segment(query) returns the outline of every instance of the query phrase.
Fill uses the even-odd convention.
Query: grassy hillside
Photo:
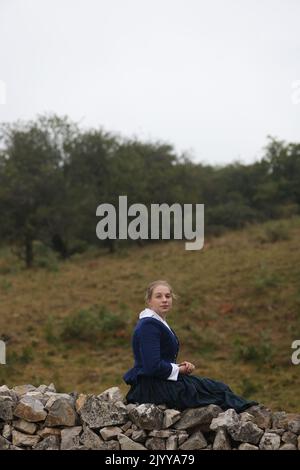
[[[7,343],[7,365],[0,365],[0,382],[11,386],[23,383],[36,384],[54,382],[61,391],[79,391],[99,393],[109,386],[118,385],[125,391],[129,388],[122,382],[122,375],[132,364],[130,336],[138,314],[144,306],[144,291],[147,283],[159,278],[166,279],[174,286],[178,299],[168,318],[170,324],[176,331],[181,341],[181,351],[179,359],[192,361],[197,367],[197,374],[225,381],[238,393],[257,400],[275,409],[300,411],[300,366],[291,365],[291,342],[300,338],[300,218],[267,223],[206,240],[204,250],[186,252],[182,242],[163,243],[153,246],[129,248],[113,255],[92,250],[61,264],[40,248],[36,269],[25,271],[17,259],[3,248],[0,257],[0,335]]]

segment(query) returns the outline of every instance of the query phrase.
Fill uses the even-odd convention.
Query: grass
[[[196,365],[195,373],[226,382],[235,392],[264,403],[274,409],[300,411],[300,367],[291,364],[292,342],[300,337],[300,252],[299,247],[300,217],[250,226],[243,230],[206,237],[204,248],[199,251],[185,251],[184,243],[178,242],[155,244],[141,248],[133,246],[119,253],[109,255],[101,251],[92,250],[64,262],[54,259],[41,249],[40,259],[31,271],[25,270],[16,258],[5,247],[0,250],[0,292],[1,298],[0,337],[6,341],[7,365],[0,365],[0,381],[10,386],[23,383],[37,384],[54,382],[59,390],[98,393],[111,386],[120,386],[124,393],[129,389],[122,380],[122,375],[132,364],[130,336],[138,314],[144,307],[143,298],[146,285],[154,279],[165,278],[173,285],[179,297],[167,319],[178,334],[181,345],[178,361],[189,360]],[[271,237],[272,226],[277,235]]]

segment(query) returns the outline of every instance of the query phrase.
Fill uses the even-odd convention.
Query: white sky
[[[35,118],[38,113],[51,112],[68,116],[85,127],[102,127],[108,131],[114,131],[126,136],[171,142],[178,153],[189,151],[195,161],[213,164],[225,164],[238,159],[247,164],[261,157],[268,134],[284,140],[300,142],[300,0],[0,0],[0,102],[0,121]]]

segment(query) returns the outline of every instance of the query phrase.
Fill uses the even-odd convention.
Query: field
[[[166,279],[173,285],[178,297],[168,317],[169,323],[176,331],[181,343],[179,360],[188,360],[196,364],[196,374],[225,381],[237,393],[265,404],[275,410],[300,411],[300,366],[291,364],[292,342],[300,337],[300,217],[270,222],[227,233],[221,236],[206,238],[204,248],[199,251],[185,251],[183,242],[163,242],[143,247],[122,247],[115,255],[94,249],[63,262],[58,260],[41,246],[37,245],[36,267],[27,271],[18,259],[4,246],[0,253],[0,337],[6,342],[7,365],[0,365],[0,382],[12,386],[24,383],[40,384],[54,382],[59,391],[98,393],[111,386],[120,386],[125,393],[128,389],[121,376],[132,364],[130,338],[138,314],[144,307],[144,291],[148,283],[156,279]]]

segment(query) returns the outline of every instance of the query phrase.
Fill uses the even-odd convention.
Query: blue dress
[[[172,371],[172,363],[176,363],[179,347],[179,342],[175,332],[171,330],[160,321],[154,318],[148,317],[139,320],[133,333],[132,344],[135,362],[133,368],[126,372],[123,378],[131,387],[126,397],[127,403],[145,403],[166,404],[168,408],[173,408],[181,410],[205,406],[212,404],[218,405],[224,410],[232,408],[238,412],[242,412],[252,405],[257,405],[257,401],[250,401],[238,396],[224,383],[204,377],[179,374],[176,381],[168,379]]]

